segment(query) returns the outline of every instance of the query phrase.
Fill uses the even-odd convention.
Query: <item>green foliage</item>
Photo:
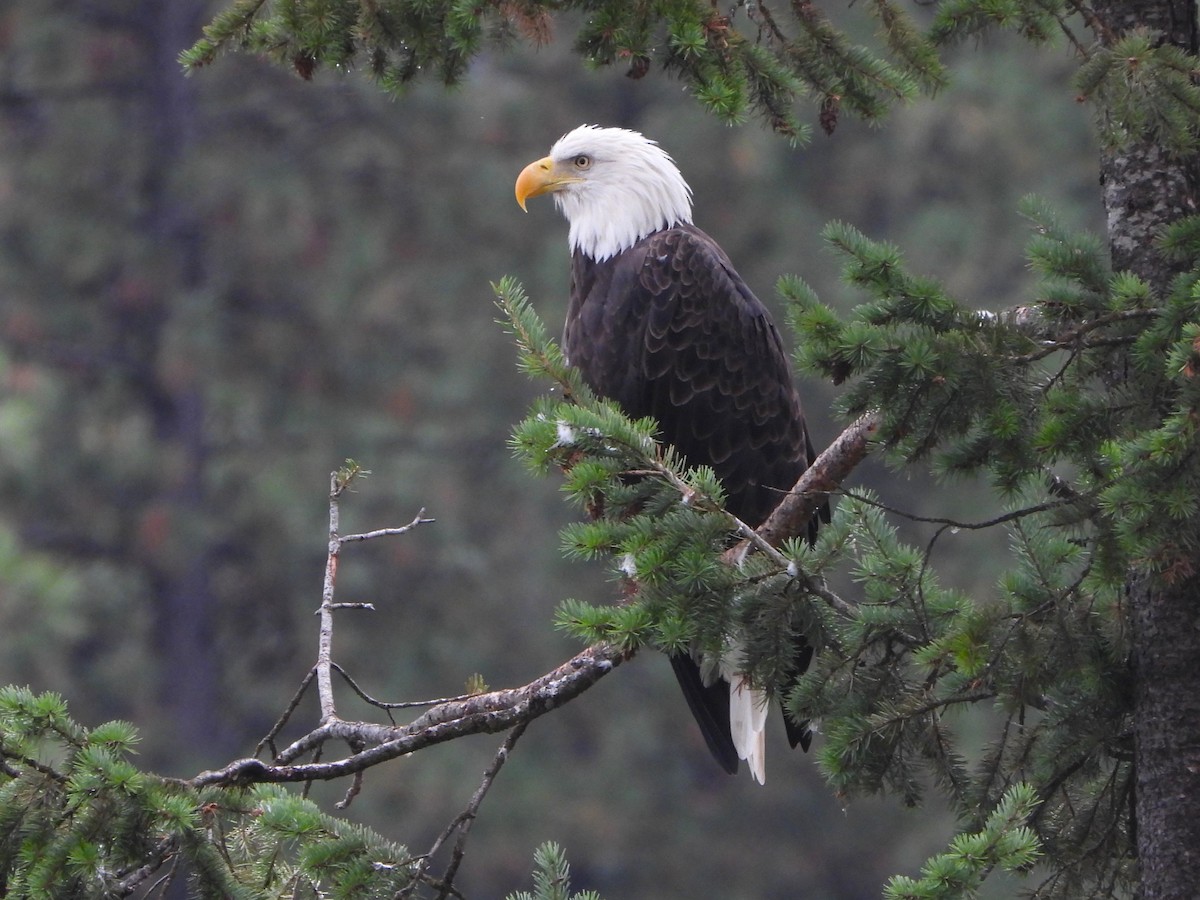
[[[230,810],[230,823],[223,826],[222,855],[236,871],[239,883],[249,886],[263,885],[316,897],[392,897],[410,884],[416,872],[415,861],[405,848],[386,841],[370,830],[324,813],[312,802],[278,786],[261,785],[248,792],[242,804]]]
[[[843,107],[869,121],[881,118],[891,102],[910,99],[915,96],[917,83],[902,70],[893,66],[866,48],[856,44],[842,31],[836,27],[816,5],[801,6],[796,35],[786,46],[786,57],[798,75],[822,101],[825,112],[834,114]],[[901,44],[912,48],[904,55],[919,59],[925,55],[925,47],[912,46],[911,29],[898,27],[898,23],[905,22],[906,16],[893,7],[883,22],[893,24],[889,34]],[[831,123],[825,122],[826,130],[831,130]]]
[[[826,228],[826,240],[846,258],[844,279],[868,292],[870,298],[844,323],[791,280],[780,285],[792,307],[791,320],[800,333],[797,365],[839,382],[853,382],[839,404],[844,415],[857,416],[873,408],[881,412],[880,440],[896,458],[910,461],[932,456],[935,469],[944,473],[967,472],[987,462],[999,489],[1012,492],[1041,469],[1030,449],[1030,423],[1036,421],[1037,390],[1014,375],[1025,357],[1036,349],[1033,341],[949,297],[937,282],[908,274],[897,248],[870,240],[850,226],[835,223]]]
[[[387,90],[398,91],[422,74],[433,73],[448,85],[460,80],[470,59],[481,48],[484,29],[493,23],[480,19],[483,10],[476,3],[456,2],[361,3],[356,0],[239,0],[205,27],[205,37],[180,56],[186,68],[196,68],[212,63],[222,48],[233,45],[250,52],[264,54],[289,65],[304,78],[311,78],[318,66],[345,67],[365,61],[371,75]]]
[[[929,860],[923,868],[921,878],[896,877],[889,882],[884,893],[886,900],[952,900],[975,897],[985,878],[995,867],[1015,872],[1026,870],[1036,862],[1040,854],[1037,835],[1024,824],[1030,819],[1039,802],[1035,792],[1028,784],[1016,784],[1007,791],[980,831],[969,834],[960,834],[953,840],[948,851]]]
[[[825,739],[817,758],[833,788],[847,795],[893,791],[910,804],[921,802],[925,774],[947,787],[960,802],[964,801],[965,765],[942,719],[945,710],[987,698],[987,691],[976,681],[978,645],[990,626],[987,614],[975,611],[965,597],[940,587],[919,552],[902,544],[871,497],[841,502],[826,540],[838,557],[850,556],[853,574],[866,591],[858,603],[828,624],[827,644],[834,652],[821,654],[788,700],[789,707],[802,715],[820,716]]]
[[[109,722],[89,730],[70,719],[63,698],[51,693],[34,694],[27,688],[0,688],[0,884],[9,898],[57,898],[123,896],[157,880],[172,881],[177,871],[189,870],[195,896],[228,898],[309,897],[392,897],[411,882],[416,872],[411,854],[366,829],[323,814],[314,803],[277,786],[259,786],[247,791],[192,788],[182,782],[138,770],[129,758],[138,736],[129,723]]]
[[[578,373],[566,366],[560,350],[550,339],[520,286],[508,278],[496,286],[498,301],[518,342],[521,370],[553,378],[565,398],[550,396],[536,400],[530,415],[514,429],[512,444],[518,455],[539,474],[560,469],[567,498],[587,512],[589,518],[562,529],[563,552],[570,558],[607,560],[623,594],[622,605],[604,608],[569,600],[558,609],[557,625],[586,641],[608,640],[631,650],[648,644],[671,652],[693,645],[719,650],[734,625],[746,635],[746,654],[752,676],[768,690],[783,682],[794,669],[791,635],[802,629],[817,634],[814,618],[803,613],[808,592],[784,558],[769,560],[755,556],[739,570],[721,561],[739,523],[722,509],[723,491],[710,468],[687,469],[673,449],[655,442],[656,424],[651,420],[631,421],[611,402],[600,400],[579,383]]]
[[[943,45],[977,35],[991,27],[1015,31],[1032,42],[1041,43],[1049,41],[1059,33],[1070,10],[1067,3],[1056,0],[962,0],[943,0],[938,6],[929,34],[935,45]]]
[[[1077,73],[1076,84],[1082,95],[1096,103],[1103,138],[1112,146],[1122,146],[1134,141],[1152,141],[1170,152],[1182,155],[1196,152],[1200,145],[1200,89],[1192,78],[1198,62],[1194,56],[1161,39],[1156,32],[1138,28],[1128,33],[1108,46],[1095,49]]]
[[[832,132],[843,109],[867,121],[879,121],[891,105],[943,87],[949,79],[940,55],[944,47],[995,28],[1013,31],[1033,43],[1045,43],[1070,30],[1073,7],[1062,0],[939,0],[926,30],[907,11],[889,0],[875,0],[866,7],[877,27],[882,48],[866,47],[852,39],[855,27],[835,24],[817,3],[794,3],[786,20],[755,4],[725,15],[703,0],[664,0],[654,3],[628,3],[623,0],[521,0],[505,3],[339,0],[236,0],[206,27],[204,37],[180,56],[188,70],[210,64],[221,50],[231,48],[270,56],[310,79],[318,68],[363,67],[385,90],[398,94],[418,78],[432,76],[451,86],[461,81],[471,60],[489,45],[519,37],[539,45],[551,39],[554,19],[583,11],[573,47],[592,66],[629,65],[628,75],[641,79],[655,63],[680,78],[706,110],[727,123],[739,122],[752,112],[793,141],[807,140],[811,129],[799,122],[794,109],[805,94],[815,100],[822,128]],[[1197,60],[1148,30],[1136,30],[1087,49],[1072,35],[1085,60],[1076,78],[1081,97],[1093,101],[1102,133],[1113,146],[1147,138],[1178,154],[1196,150],[1200,91],[1192,77]]]
[[[600,900],[600,894],[590,891],[570,894],[570,870],[565,854],[560,846],[552,842],[547,842],[539,847],[534,853],[534,892],[515,892],[508,895],[507,900]]]
[[[634,423],[583,392],[571,403],[543,400],[516,433],[513,445],[540,470],[563,469],[565,489],[592,517],[563,531],[567,555],[610,559],[626,598],[609,610],[572,602],[560,608],[559,623],[585,640],[612,639],[629,646],[720,648],[731,630],[745,635],[745,665],[757,682],[772,689],[787,679],[787,641],[798,632],[825,648],[786,700],[792,716],[821,720],[825,737],[817,759],[839,794],[891,793],[914,805],[936,784],[970,829],[928,865],[922,879],[896,879],[889,890],[898,897],[970,895],[996,866],[1025,871],[1042,850],[1050,873],[1039,896],[1069,896],[1097,885],[1128,884],[1134,869],[1128,806],[1133,788],[1128,630],[1122,603],[1125,573],[1133,565],[1174,576],[1200,553],[1200,451],[1194,410],[1200,407],[1200,275],[1179,276],[1164,298],[1135,276],[1107,272],[1097,240],[1065,229],[1044,203],[1029,198],[1022,208],[1035,227],[1028,254],[1041,283],[1037,305],[997,317],[955,301],[937,282],[908,273],[899,251],[842,224],[829,225],[825,237],[846,260],[844,277],[869,297],[843,320],[797,278],[779,283],[800,336],[799,364],[849,385],[841,405],[846,416],[878,412],[878,441],[898,465],[926,459],[944,476],[985,472],[1011,505],[989,522],[943,522],[940,529],[1006,527],[1013,557],[993,596],[974,598],[939,586],[929,553],[902,543],[876,498],[864,493],[843,501],[814,548],[792,541],[783,559],[756,553],[737,570],[720,558],[730,536],[710,473],[687,473],[651,441],[654,423]],[[983,703],[996,724],[979,761],[973,764],[952,724],[955,711]],[[528,371],[554,372],[561,360],[535,323],[515,328],[537,339],[522,343]],[[846,567],[861,588],[855,604],[831,603],[822,575]],[[1163,239],[1180,256],[1195,246],[1193,223],[1182,223]],[[513,318],[533,316],[522,296]]]
[[[549,337],[548,332],[532,306],[522,286],[509,275],[492,285],[497,301],[497,305],[505,317],[500,322],[514,337],[518,350],[518,369],[531,378],[546,378],[558,383],[567,399],[580,398],[592,405],[595,399],[577,371],[568,365],[564,354]]]
[[[627,65],[630,77],[642,78],[654,63],[681,79],[705,109],[725,122],[739,122],[752,112],[793,141],[807,140],[811,130],[797,119],[795,108],[806,93],[818,99],[824,129],[832,130],[842,109],[873,122],[885,115],[891,104],[943,86],[947,76],[935,48],[905,9],[886,0],[876,0],[870,7],[884,44],[877,50],[856,43],[812,4],[797,4],[791,17],[781,24],[766,8],[748,7],[727,16],[703,0],[674,0],[633,4],[618,0],[521,0],[507,3],[335,0],[238,0],[205,28],[205,37],[181,55],[182,65],[191,70],[210,64],[224,48],[267,55],[309,79],[320,68],[362,66],[386,91],[398,93],[422,76],[433,75],[449,85],[460,82],[471,59],[491,43],[502,43],[518,37],[540,45],[551,38],[553,19],[575,11],[584,12],[574,43],[575,50],[591,66]]]
[[[1028,782],[1042,803],[1029,819],[1051,870],[1038,896],[1066,896],[1130,881],[1133,874],[1132,825],[1127,817],[1133,790],[1129,630],[1124,605],[1126,573],[1133,567],[1171,580],[1192,573],[1200,531],[1200,446],[1195,411],[1200,405],[1200,292],[1195,220],[1179,221],[1161,240],[1165,251],[1189,266],[1161,296],[1131,273],[1108,273],[1099,241],[1064,228],[1043,203],[1031,198],[1022,207],[1035,228],[1028,255],[1041,280],[1037,304],[999,316],[979,313],[953,300],[936,285],[908,274],[897,251],[844,226],[831,226],[826,237],[846,259],[846,278],[866,291],[869,299],[844,322],[794,278],[780,282],[802,340],[801,365],[851,383],[843,404],[848,414],[879,408],[879,440],[898,463],[928,458],[944,474],[983,472],[1010,497],[1011,508],[988,523],[941,523],[945,528],[1005,525],[1014,555],[993,599],[970,599],[941,590],[933,580],[928,555],[898,543],[872,497],[841,505],[832,539],[851,556],[864,593],[855,609],[831,623],[836,653],[823,654],[790,700],[796,713],[821,717],[828,735],[820,759],[834,785],[848,792],[888,790],[915,801],[928,777],[943,787],[969,822],[981,827],[1015,781]],[[942,714],[958,704],[990,701],[1000,725],[979,766],[966,767]],[[959,884],[954,854],[933,863],[922,882],[894,881],[894,896],[938,896],[933,886]]]

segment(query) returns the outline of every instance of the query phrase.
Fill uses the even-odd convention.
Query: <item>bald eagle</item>
[[[670,156],[654,142],[631,130],[584,125],[559,138],[547,156],[526,166],[515,183],[516,200],[524,210],[528,199],[550,192],[569,224],[571,287],[563,341],[567,357],[597,394],[617,402],[630,418],[653,417],[661,428],[661,440],[674,446],[692,466],[712,466],[727,492],[727,509],[753,527],[762,523],[815,457],[785,351],[766,308],[752,293],[716,242],[692,223],[690,189]],[[671,657],[672,666],[713,757],[732,775],[743,758],[757,781],[764,782],[764,734],[767,698],[739,672],[738,641],[731,635],[727,652],[716,662],[681,653]],[[790,744],[808,746],[810,730],[785,718]],[[796,668],[801,673],[811,660],[812,649],[803,644],[796,649]]]

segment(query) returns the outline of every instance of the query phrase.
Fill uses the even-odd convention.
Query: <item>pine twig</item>
[[[463,694],[450,697],[426,700],[404,701],[383,701],[372,696],[365,691],[337,662],[331,664],[333,670],[337,672],[352,690],[365,702],[370,705],[385,711],[426,707],[465,700],[472,696],[472,694]]]
[[[339,543],[359,542],[387,536],[394,536],[406,534],[421,525],[435,523],[435,519],[425,517],[425,510],[423,507],[411,522],[403,526],[379,529],[364,533],[340,536]]]
[[[528,726],[528,722],[522,722],[511,731],[497,752],[491,764],[485,772],[480,784],[470,801],[466,810],[460,815],[458,829],[459,833],[453,852],[451,861],[443,875],[443,888],[438,898],[445,898],[465,854],[465,844],[479,809],[501,768],[507,760],[515,745]]]
[[[297,690],[286,708],[279,718],[264,737],[260,740],[255,749],[255,757],[265,748],[269,748],[273,758],[277,757],[274,741],[294,713],[308,688],[312,683],[316,675],[315,667],[309,669]]]
[[[465,842],[483,800],[490,789],[500,769],[507,760],[513,748],[528,726],[528,722],[522,722],[512,729],[485,772],[479,786],[462,812],[456,816],[437,838],[428,852],[423,855],[410,883],[396,895],[398,900],[409,897],[416,886],[424,877],[430,861],[455,831],[459,832],[451,860],[441,879],[436,882],[439,889],[438,898],[446,898],[453,890],[453,880],[465,854]]]

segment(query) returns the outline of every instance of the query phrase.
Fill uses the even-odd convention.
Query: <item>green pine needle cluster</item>
[[[187,71],[211,64],[222,51],[235,50],[266,56],[310,79],[321,69],[362,69],[388,92],[399,93],[420,77],[435,77],[449,86],[461,81],[472,59],[487,47],[520,39],[538,45],[551,39],[553,18],[581,11],[573,47],[589,66],[626,66],[630,77],[641,78],[656,66],[680,79],[707,111],[732,124],[755,114],[793,142],[806,141],[812,131],[796,115],[801,102],[810,97],[819,109],[822,128],[832,131],[842,110],[870,121],[881,119],[892,105],[944,86],[947,76],[936,48],[907,10],[889,0],[875,0],[869,7],[879,34],[879,48],[856,43],[813,3],[799,3],[777,20],[767,8],[749,4],[725,11],[704,0],[663,0],[653,3],[629,3],[624,0],[512,0],[430,2],[426,0],[235,0],[204,29],[204,36],[180,56]]]
[[[911,461],[932,457],[935,468],[946,473],[969,471],[987,463],[999,488],[1011,493],[1041,469],[1030,449],[1030,424],[1038,398],[1036,388],[1014,375],[1025,357],[1037,349],[1033,341],[949,297],[934,280],[909,275],[897,248],[870,240],[849,226],[835,222],[826,229],[825,238],[846,260],[844,279],[868,293],[868,299],[844,322],[793,279],[781,281],[780,289],[791,302],[791,322],[800,334],[797,364],[835,382],[851,382],[840,402],[840,412],[853,417],[875,408],[882,416],[880,439],[896,460]]]
[[[424,0],[369,2],[362,0],[237,0],[204,28],[204,37],[181,54],[180,61],[190,71],[211,63],[222,50],[237,50],[262,55],[289,66],[307,80],[321,68],[364,68],[386,91],[398,93],[420,76],[434,76],[447,85],[457,84],[465,75],[469,61],[485,47],[488,36],[501,40],[513,26],[535,27],[540,11],[533,9],[530,21],[522,17],[522,11],[533,4],[510,3],[502,16],[493,4],[482,4],[468,0],[435,3]]]
[[[589,891],[570,894],[570,868],[563,849],[557,843],[547,842],[539,847],[534,853],[534,892],[516,892],[508,895],[506,900],[600,900],[600,895],[595,892]]]
[[[948,296],[936,282],[909,274],[897,249],[868,239],[847,225],[832,224],[825,238],[845,258],[845,279],[865,292],[868,299],[843,320],[795,279],[783,279],[779,289],[791,302],[790,320],[801,336],[797,358],[800,367],[849,386],[839,405],[848,417],[875,409],[881,414],[880,441],[898,463],[927,459],[943,475],[985,471],[999,490],[1010,497],[1054,483],[1063,515],[1090,516],[1105,508],[1123,510],[1121,530],[1131,555],[1141,560],[1151,550],[1136,529],[1153,527],[1153,516],[1129,516],[1137,489],[1121,459],[1135,459],[1137,469],[1153,478],[1169,472],[1185,475],[1194,385],[1194,336],[1185,326],[1196,315],[1195,276],[1181,277],[1170,297],[1158,298],[1136,276],[1108,272],[1098,240],[1065,232],[1038,200],[1030,199],[1022,207],[1036,229],[1028,250],[1032,268],[1044,278],[1037,304],[1027,309],[1034,320],[1022,324],[978,311]],[[1184,477],[1169,506],[1177,524],[1192,516],[1186,492],[1195,486]],[[1189,252],[1187,223],[1168,235],[1175,253]],[[1116,446],[1110,437],[1125,434],[1131,443]],[[1129,369],[1136,377],[1117,379],[1110,376]],[[1057,467],[1066,467],[1067,482],[1056,478]],[[1164,406],[1143,402],[1162,397]]]
[[[825,648],[787,700],[794,713],[821,719],[824,738],[817,759],[832,787],[844,795],[892,792],[912,806],[920,802],[929,781],[943,785],[960,803],[966,801],[968,774],[944,716],[956,707],[989,699],[988,687],[980,679],[982,645],[991,624],[986,613],[975,611],[965,596],[941,588],[920,552],[902,544],[871,496],[841,502],[834,522],[822,537],[837,561],[845,565],[864,589],[852,611],[822,621],[828,635]]]
[[[1036,793],[1028,784],[1015,784],[1004,796],[980,831],[956,836],[947,851],[929,860],[923,869],[921,878],[896,877],[889,882],[884,893],[885,900],[954,900],[975,897],[985,878],[993,870],[1023,871],[1028,869],[1040,858],[1039,844],[1036,834],[1024,824],[1031,818],[1039,803]]]
[[[1047,43],[1067,28],[1066,18],[1075,11],[1070,5],[1059,0],[943,0],[937,5],[932,25],[929,30],[929,38],[936,46],[942,46],[971,37],[976,37],[993,27],[1015,32],[1034,43]]]
[[[0,890],[10,899],[127,896],[179,871],[187,871],[193,897],[262,899],[281,896],[391,898],[412,881],[415,862],[407,851],[362,828],[321,813],[313,803],[276,786],[259,786],[245,791],[210,788],[198,791],[183,783],[139,770],[130,759],[139,738],[129,723],[109,722],[88,730],[71,719],[63,699],[54,693],[34,694],[28,688],[0,688]]]
[[[880,444],[898,465],[923,460],[945,476],[983,472],[1011,506],[989,524],[1009,530],[1012,559],[992,598],[965,598],[938,588],[925,552],[899,544],[873,497],[842,503],[827,538],[845,552],[863,589],[854,613],[824,623],[833,640],[790,699],[795,712],[822,718],[827,738],[819,758],[834,786],[847,792],[891,791],[915,802],[931,780],[980,828],[1016,780],[1029,783],[1042,801],[1030,822],[1054,866],[1039,896],[1062,896],[1127,883],[1134,876],[1129,805],[1133,790],[1129,640],[1123,594],[1131,567],[1170,579],[1188,576],[1200,547],[1200,384],[1200,223],[1185,219],[1161,237],[1162,252],[1188,267],[1161,296],[1131,273],[1111,273],[1099,240],[1064,229],[1044,203],[1032,198],[1021,207],[1033,226],[1028,259],[1042,282],[1032,305],[1001,315],[983,314],[952,298],[936,283],[909,273],[898,250],[836,223],[825,236],[845,260],[845,277],[867,297],[847,318],[835,314],[796,278],[780,281],[799,337],[799,364],[848,386],[841,404],[846,415],[878,411]],[[945,713],[977,701],[992,705],[1000,727],[978,766],[965,766]]]
[[[368,828],[323,813],[314,803],[278,785],[259,785],[248,791],[237,806],[223,810],[224,821],[217,823],[221,856],[243,886],[274,885],[276,892],[317,897],[393,898],[411,885],[416,871],[416,859],[403,847],[385,840]]]
[[[1196,58],[1170,43],[1162,41],[1157,33],[1144,30],[1134,30],[1109,46],[1095,49],[1076,74],[1076,84],[1082,96],[1093,101],[1098,111],[1102,135],[1111,146],[1118,147],[1134,141],[1149,140],[1178,155],[1193,154],[1200,148],[1200,89],[1195,82]]]

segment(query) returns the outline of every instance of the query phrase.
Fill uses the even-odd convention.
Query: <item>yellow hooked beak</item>
[[[515,186],[516,200],[523,211],[527,211],[525,202],[530,198],[562,189],[566,185],[584,180],[566,173],[557,165],[552,157],[547,156],[532,163],[525,167],[518,177]]]

